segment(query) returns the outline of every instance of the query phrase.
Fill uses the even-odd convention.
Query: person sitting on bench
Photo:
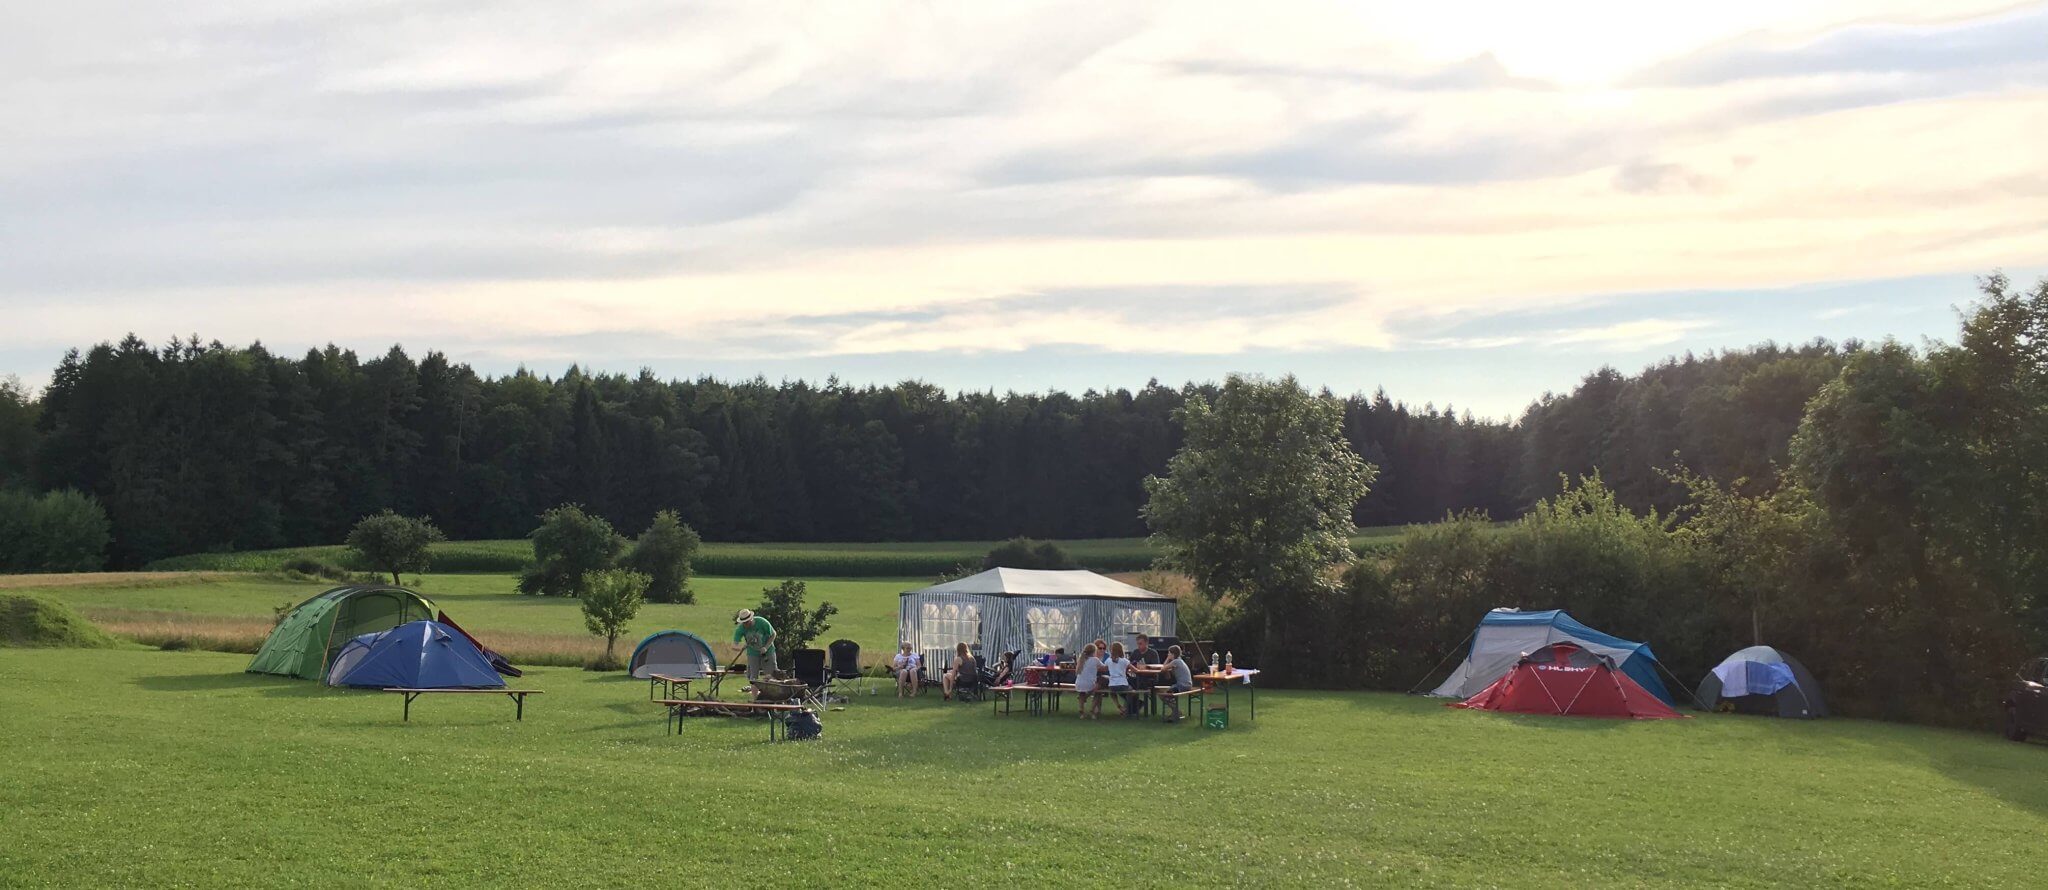
[[[1170,692],[1180,693],[1192,690],[1194,686],[1190,667],[1182,657],[1181,649],[1177,644],[1166,649],[1166,661],[1164,666],[1170,670],[1172,676]],[[1167,696],[1168,713],[1162,718],[1164,723],[1178,723],[1182,718],[1180,707],[1180,696]]]
[[[1102,667],[1101,659],[1097,657],[1095,645],[1091,643],[1082,648],[1074,681],[1079,719],[1099,719],[1101,705],[1100,678]],[[1092,702],[1094,712],[1091,716],[1088,705]]]
[[[1127,656],[1122,643],[1118,641],[1110,644],[1110,657],[1104,664],[1108,677],[1109,693],[1118,697],[1119,701],[1118,711],[1120,716],[1128,719],[1139,715],[1138,702],[1132,691],[1130,670],[1133,664]]]
[[[955,656],[952,667],[942,676],[942,698],[951,699],[955,688],[965,683],[979,669],[975,659],[965,642],[956,643]]]
[[[912,645],[907,642],[901,644],[900,651],[892,660],[892,669],[895,673],[899,698],[908,696],[913,697],[921,693],[921,657],[912,651]]]

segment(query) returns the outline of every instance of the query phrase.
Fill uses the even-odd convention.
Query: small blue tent
[[[352,640],[336,658],[336,668],[329,675],[329,685],[371,688],[504,688],[504,681],[489,661],[465,635],[431,620],[414,621],[376,635],[366,635]]]
[[[1810,672],[1794,658],[1768,646],[1758,645],[1737,651],[1711,670],[1698,687],[1695,697],[1701,708],[1798,718],[1813,718],[1827,715],[1828,711],[1819,685]]]
[[[1562,610],[1528,611],[1499,608],[1489,611],[1474,634],[1467,659],[1431,694],[1462,699],[1472,697],[1512,669],[1523,657],[1558,642],[1571,642],[1613,661],[1622,672],[1667,704],[1677,704],[1659,677],[1657,659],[1647,644],[1617,638],[1582,624]]]
[[[697,678],[706,676],[720,665],[719,659],[706,641],[693,633],[677,630],[663,630],[650,635],[641,641],[632,654],[628,663],[630,676],[644,680],[656,673],[677,677]]]

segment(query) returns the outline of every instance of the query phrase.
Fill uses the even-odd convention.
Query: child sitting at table
[[[921,691],[921,657],[913,652],[911,644],[906,642],[901,644],[900,651],[892,660],[892,669],[896,677],[898,697],[915,696]]]
[[[1176,693],[1191,690],[1193,686],[1191,669],[1183,657],[1179,645],[1172,645],[1166,651],[1166,661],[1164,665],[1171,673],[1171,691]],[[1167,697],[1169,713],[1163,717],[1163,722],[1176,723],[1182,720],[1179,697]]]
[[[1132,663],[1126,656],[1123,644],[1119,641],[1110,644],[1110,658],[1104,663],[1108,676],[1109,692],[1120,699],[1119,715],[1128,719],[1138,714],[1138,704],[1136,698],[1132,693],[1130,674]]]
[[[1076,694],[1079,719],[1099,719],[1102,694],[1099,690],[1099,676],[1102,664],[1096,653],[1095,647],[1092,643],[1085,646],[1081,652],[1079,666],[1076,671],[1074,686]],[[1094,714],[1090,714],[1088,706],[1092,698]]]

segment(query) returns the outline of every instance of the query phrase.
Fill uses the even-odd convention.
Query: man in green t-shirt
[[[774,644],[776,633],[770,622],[763,617],[757,616],[750,610],[741,609],[734,616],[736,626],[733,634],[732,645],[735,650],[744,649],[747,661],[747,676],[749,680],[756,679],[764,670],[772,676],[777,667],[776,652]]]

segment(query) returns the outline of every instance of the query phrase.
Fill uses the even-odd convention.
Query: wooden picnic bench
[[[414,699],[424,694],[501,694],[513,698],[516,704],[515,720],[523,720],[523,705],[525,697],[532,694],[542,694],[542,690],[484,689],[445,688],[413,688],[391,687],[382,691],[404,694],[404,720],[409,722],[410,706]]]
[[[764,715],[769,718],[769,740],[774,741],[779,733],[787,739],[786,720],[790,713],[804,710],[804,706],[798,704],[682,699],[661,699],[656,702],[666,708],[665,728],[672,734],[680,734],[683,718],[690,712],[722,716],[741,716]]]
[[[1061,694],[1077,692],[1073,684],[1050,684],[1001,686],[989,687],[993,714],[1011,714],[1011,695],[1020,692],[1026,695],[1027,714],[1058,710]],[[1087,694],[1126,695],[1146,698],[1149,704],[1156,705],[1160,699],[1170,698],[1185,700],[1191,697],[1200,697],[1206,702],[1205,689],[1199,686],[1176,693],[1165,687],[1134,688],[1128,693],[1110,693],[1105,685]],[[1040,703],[1049,699],[1050,708]],[[1000,709],[995,706],[999,701],[1002,705]]]
[[[1057,684],[1036,685],[1020,684],[1007,686],[986,687],[993,713],[1010,714],[1013,693],[1024,693],[1028,713],[1036,713],[1047,708],[1049,702],[1050,710],[1057,710],[1061,694],[1072,690],[1071,686],[1062,687]],[[1003,705],[999,712],[995,707],[998,701]]]
[[[649,674],[649,700],[653,701],[661,699],[690,698],[689,687],[694,680],[703,679],[708,681],[704,699],[716,699],[719,693],[719,687],[724,677],[733,672],[723,669],[714,669],[694,678],[658,673]],[[676,687],[681,687],[684,691],[680,697],[675,694]],[[657,687],[662,687],[661,694],[656,694]]]
[[[1250,718],[1256,720],[1256,688],[1251,679],[1261,673],[1258,669],[1236,668],[1217,672],[1196,674],[1193,678],[1198,687],[1210,692],[1219,687],[1223,690],[1223,709],[1227,711],[1230,707],[1230,686],[1233,681],[1242,682],[1248,687],[1250,698]],[[1205,708],[1208,702],[1205,696]]]

